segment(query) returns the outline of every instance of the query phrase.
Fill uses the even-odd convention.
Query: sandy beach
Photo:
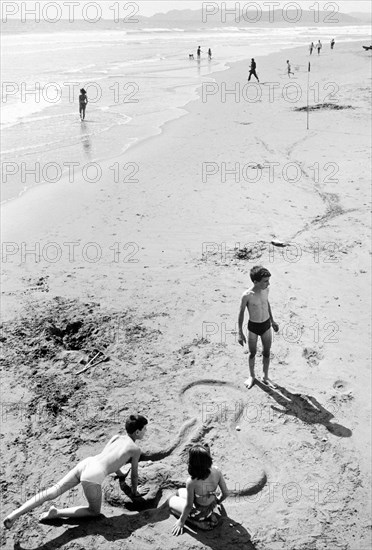
[[[250,60],[233,64],[229,70],[213,74],[215,82],[199,90],[199,98],[186,106],[184,116],[164,125],[161,134],[143,141],[118,158],[119,177],[115,179],[112,160],[100,165],[102,175],[96,183],[77,179],[39,186],[3,207],[3,328],[4,368],[2,378],[3,517],[34,492],[60,479],[77,461],[100,450],[112,435],[123,430],[126,416],[134,410],[150,419],[139,470],[143,499],[134,505],[116,479],[105,479],[102,517],[78,523],[68,520],[50,525],[38,524],[38,516],[47,506],[19,519],[11,531],[2,531],[4,549],[132,549],[367,550],[370,546],[370,312],[370,114],[370,52],[364,52],[360,43],[340,43],[332,53],[327,43],[320,57],[301,48],[256,58],[261,85],[246,86]],[[211,532],[188,530],[178,538],[170,536],[174,518],[162,504],[187,478],[187,445],[201,441],[209,442],[214,461],[224,473],[230,492],[220,525]],[[237,342],[237,320],[240,295],[250,286],[249,269],[259,263],[271,270],[270,304],[281,331],[274,336],[270,372],[274,387],[257,383],[249,392],[243,384],[248,375],[248,356]],[[108,360],[78,375],[95,348],[103,350]],[[80,486],[59,498],[59,505],[84,502]],[[310,130],[306,130],[306,96],[310,60]],[[290,80],[285,70],[288,58],[295,73]],[[261,351],[256,360],[257,375],[261,375]]]

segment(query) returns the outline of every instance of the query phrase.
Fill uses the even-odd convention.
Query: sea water
[[[56,181],[106,159],[118,159],[122,162],[130,162],[130,147],[147,137],[159,134],[165,122],[184,115],[184,105],[197,97],[197,89],[205,82],[213,82],[213,73],[227,69],[229,63],[273,53],[283,49],[302,45],[307,48],[310,41],[320,38],[326,47],[335,35],[334,28],[247,28],[225,27],[210,29],[145,29],[128,32],[120,30],[74,31],[47,33],[5,34],[2,39],[2,158],[1,199],[5,201],[15,198],[36,184]],[[338,27],[336,37],[337,42],[368,39],[369,27]],[[79,90],[82,86],[88,91],[88,101],[85,122],[80,121],[78,106]],[[196,49],[200,44],[202,51],[200,62],[196,56]],[[208,60],[207,49],[212,48],[212,60]],[[188,59],[191,52],[195,59]]]

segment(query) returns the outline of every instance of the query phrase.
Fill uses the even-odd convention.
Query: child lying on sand
[[[101,484],[106,476],[114,472],[120,477],[124,476],[120,469],[131,459],[131,488],[133,496],[137,496],[138,470],[138,464],[141,450],[134,441],[143,439],[147,429],[147,419],[140,415],[131,415],[125,423],[127,435],[116,435],[112,437],[100,454],[84,459],[55,485],[37,494],[16,510],[7,516],[4,521],[4,526],[9,529],[18,517],[32,510],[47,501],[54,499],[81,483],[88,505],[62,509],[58,509],[52,506],[49,511],[41,516],[40,520],[45,520],[58,518],[96,516],[100,514],[102,499],[102,491]]]
[[[169,503],[170,510],[179,518],[173,527],[172,533],[177,536],[183,532],[184,525],[186,521],[202,529],[211,529],[216,525],[218,521],[216,516],[213,512],[217,505],[227,498],[228,492],[225,481],[222,474],[218,468],[212,466],[212,460],[208,446],[196,445],[190,448],[188,470],[190,476],[187,480],[186,487],[178,490],[177,495],[170,498]],[[216,491],[219,486],[221,493],[217,498]]]

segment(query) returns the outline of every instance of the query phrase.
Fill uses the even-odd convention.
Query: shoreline
[[[150,128],[143,127],[144,135],[138,136],[130,137],[125,151],[121,154],[107,155],[107,151],[103,157],[98,157],[92,161],[88,158],[86,163],[82,157],[79,161],[79,169],[80,173],[85,166],[91,162],[100,164],[109,162],[115,159],[124,159],[125,155],[140,143],[154,137],[161,135],[164,125],[183,116],[187,113],[187,105],[197,100],[198,91],[203,84],[199,83],[189,83],[181,86],[190,88],[190,92],[191,98],[173,107],[172,112],[167,114],[163,122],[157,123],[156,121],[150,122]],[[236,63],[241,63],[248,62],[248,58],[234,62],[224,61],[222,67],[218,63],[218,68],[214,69],[211,73],[203,75],[204,83],[212,79],[215,81],[214,76],[215,75],[230,69]],[[5,205],[9,202],[19,199],[23,195],[29,192],[40,185],[53,185],[53,181],[41,181],[38,183],[32,183],[24,189],[20,190],[18,195],[9,197],[2,200],[1,205]],[[269,55],[273,55],[278,52],[301,50],[303,46],[292,46],[284,45],[273,51],[263,54],[259,57],[265,57]],[[62,173],[56,184],[62,184],[67,180],[69,173],[69,169],[64,166],[60,166]],[[130,119],[124,127],[130,127],[135,117],[127,115]],[[341,45],[349,42],[340,40],[339,44]],[[92,137],[97,140],[100,138],[100,134]],[[72,147],[66,143],[62,148],[67,147]],[[58,117],[63,117],[63,114],[59,114]],[[76,140],[75,147],[79,144]],[[354,41],[359,39],[353,38]],[[50,165],[49,161],[46,165]],[[11,179],[14,176],[10,175]],[[43,166],[45,162],[40,165]]]
[[[95,199],[106,201],[114,197],[117,192],[120,199],[127,186],[122,187],[111,180],[108,187],[103,179],[94,184],[87,183],[80,177],[72,183],[67,182],[65,177],[63,186],[60,182],[49,184],[41,184],[31,189],[16,200],[1,205],[3,212],[3,235],[9,241],[23,242],[23,235],[26,222],[30,233],[38,237],[33,242],[45,240],[50,232],[50,216],[52,204],[57,203],[63,212],[58,216],[61,230],[71,210],[73,214],[72,219],[78,220],[79,210],[88,211],[93,207],[93,215]],[[131,151],[132,157],[127,160],[140,166],[146,162],[149,150],[153,151],[159,140],[169,140],[169,131],[176,135],[178,130],[191,134],[200,105],[200,93],[199,98],[191,101],[187,105],[185,111],[179,118],[166,122],[161,133],[150,137],[134,145]],[[264,239],[269,242],[273,239],[288,241],[299,229],[294,227],[292,232],[280,234],[274,230],[268,234],[266,229],[255,238],[253,242],[259,242]],[[244,167],[248,161],[259,164],[265,157],[265,152],[271,154],[267,149],[267,146],[263,140],[260,146],[264,149],[255,158],[238,155],[234,162],[240,161],[240,167]],[[319,196],[318,203],[313,206],[306,206],[307,213],[302,207],[302,215],[309,220],[316,215],[319,208],[326,210],[325,205]],[[238,72],[240,68],[246,69],[244,60],[231,65],[229,69],[218,74],[216,80],[223,81],[223,76]],[[244,187],[248,184],[240,174],[240,182],[238,186],[238,203],[244,198]],[[109,167],[113,159],[102,162],[103,173],[113,175]],[[263,57],[269,60],[269,64],[280,57],[282,52]],[[235,235],[230,236],[231,249],[234,242],[241,240]],[[310,128],[309,137],[313,136],[314,132],[321,132],[320,128]],[[243,112],[253,105],[242,101]],[[198,183],[195,188],[200,192],[203,188],[198,174]],[[275,106],[265,104],[275,117]],[[54,212],[53,223],[57,221],[58,212]],[[312,188],[305,189],[305,193],[312,194]],[[316,122],[318,114],[315,112],[312,119]],[[147,192],[146,185],[142,188],[142,194]],[[244,75],[235,81],[241,80],[245,83]],[[292,104],[283,104],[287,108],[292,108]],[[39,231],[45,225],[44,235]],[[301,114],[302,120],[305,125],[305,115]],[[296,48],[292,51],[300,53],[300,49]],[[208,105],[204,104],[205,108],[210,110]],[[39,214],[35,221],[35,212]],[[140,201],[137,207],[141,210]],[[215,95],[212,100],[219,99]],[[327,132],[332,133],[330,127]],[[364,136],[368,138],[368,131]],[[228,162],[228,158],[222,160]],[[291,187],[296,188],[297,184]],[[212,241],[217,240],[212,237]],[[147,191],[152,192],[151,188]]]
[[[182,87],[190,87],[194,96],[199,96],[189,99],[186,103],[177,106],[173,108],[174,112],[174,117],[166,120],[156,127],[152,127],[152,134],[141,137],[130,138],[134,143],[129,143],[125,151],[119,155],[107,156],[97,160],[87,162],[84,166],[86,166],[92,162],[101,165],[111,163],[115,160],[117,161],[124,160],[127,155],[128,151],[132,152],[137,147],[148,140],[160,136],[165,130],[167,124],[176,121],[186,115],[190,112],[187,107],[194,102],[200,97],[200,90],[207,80],[217,81],[214,75],[228,71],[237,65],[247,63],[249,66],[249,58],[234,62],[225,62],[225,67],[221,68],[203,76],[205,80],[204,83],[182,85]],[[0,204],[0,208],[14,201],[18,200],[26,194],[34,191],[40,187],[58,185],[62,185],[66,183],[69,178],[69,169],[65,169],[62,174],[58,182],[43,181],[32,185],[21,191],[19,195],[5,199]],[[301,52],[304,48],[300,47],[284,47],[279,49],[279,52],[273,52],[262,54],[260,58],[275,55],[285,51]],[[83,181],[83,176],[80,174],[79,180]],[[131,116],[128,125],[134,119]],[[247,68],[247,73],[250,71]],[[83,166],[78,167],[83,169]]]

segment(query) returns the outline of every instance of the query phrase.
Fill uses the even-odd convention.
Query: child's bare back
[[[212,466],[209,476],[203,480],[199,479],[195,479],[189,478],[187,482],[193,490],[196,502],[202,506],[206,506],[212,502],[216,495],[216,491],[219,486],[222,474],[218,468]]]
[[[94,458],[104,467],[108,474],[116,472],[132,458],[135,457],[140,456],[141,451],[138,445],[127,435],[120,435],[118,434],[113,437],[102,451],[102,452],[95,456]]]

